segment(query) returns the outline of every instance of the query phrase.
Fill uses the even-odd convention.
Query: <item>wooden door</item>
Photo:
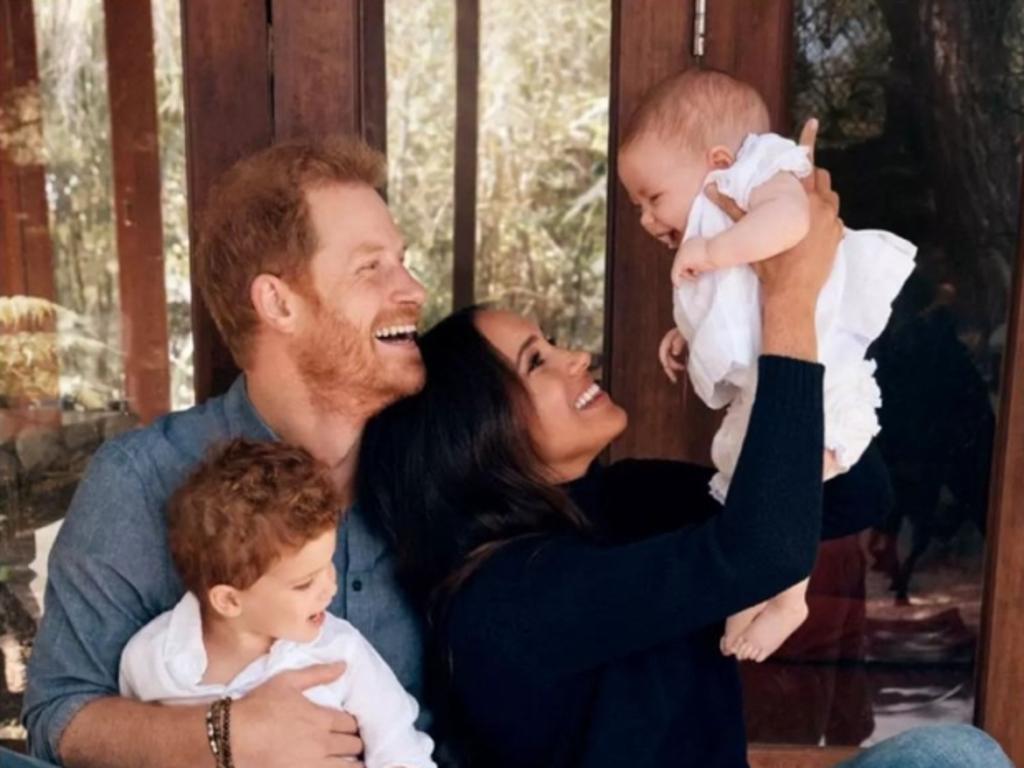
[[[889,229],[919,244],[918,268],[894,308],[893,321],[875,349],[883,395],[881,445],[892,476],[896,500],[893,512],[872,531],[823,544],[812,580],[810,619],[769,664],[743,667],[752,763],[756,766],[830,766],[863,747],[916,723],[973,721],[994,735],[1017,762],[1024,761],[1024,718],[1015,703],[1024,680],[1024,654],[1012,647],[1020,631],[1019,606],[1024,604],[1024,487],[1018,471],[1024,458],[1024,343],[1019,232],[1019,120],[979,86],[1019,54],[1000,32],[1022,13],[1019,0],[1005,0],[1001,14],[976,14],[953,2],[767,0],[753,4],[734,0],[619,0],[614,3],[612,137],[649,87],[682,67],[701,65],[723,69],[757,86],[769,105],[775,130],[788,135],[812,113],[823,120],[818,159],[832,172],[848,227]],[[717,419],[685,387],[669,387],[655,359],[656,344],[671,321],[665,250],[645,236],[621,187],[613,179],[610,190],[607,345],[609,388],[631,414],[630,428],[612,456],[662,456],[704,462]],[[704,10],[703,57],[694,56],[695,23]],[[1024,83],[1010,82],[1006,91],[1024,103]],[[949,52],[956,52],[957,68],[941,67]]]

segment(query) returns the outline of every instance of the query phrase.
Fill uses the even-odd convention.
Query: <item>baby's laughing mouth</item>
[[[658,236],[657,239],[669,248],[674,250],[679,246],[681,239],[681,235],[679,231],[675,229],[670,229]]]

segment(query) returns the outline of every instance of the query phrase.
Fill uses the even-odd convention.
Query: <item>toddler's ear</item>
[[[726,147],[722,145],[717,145],[708,150],[707,158],[710,166],[716,169],[730,168],[734,161],[733,153]]]

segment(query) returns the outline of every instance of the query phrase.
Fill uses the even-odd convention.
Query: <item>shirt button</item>
[[[363,584],[361,580],[357,579],[352,582],[352,591],[358,592],[362,590]]]

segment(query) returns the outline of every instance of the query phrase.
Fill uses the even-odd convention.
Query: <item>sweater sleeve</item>
[[[477,663],[496,664],[547,677],[578,673],[687,634],[779,592],[806,577],[813,566],[821,526],[822,380],[822,366],[768,355],[760,360],[758,393],[728,499],[722,512],[695,526],[622,545],[606,547],[576,536],[543,537],[511,543],[490,558],[454,598],[445,630],[454,660],[477,655]]]
[[[722,511],[722,506],[707,492],[713,468],[679,461],[654,459],[625,459],[616,462],[603,471],[600,485],[589,492],[590,498],[583,500],[583,508],[593,513],[611,543],[625,543],[704,522]],[[842,537],[882,523],[893,507],[893,496],[888,471],[876,444],[872,443],[853,468],[824,484],[821,539],[826,540]]]

